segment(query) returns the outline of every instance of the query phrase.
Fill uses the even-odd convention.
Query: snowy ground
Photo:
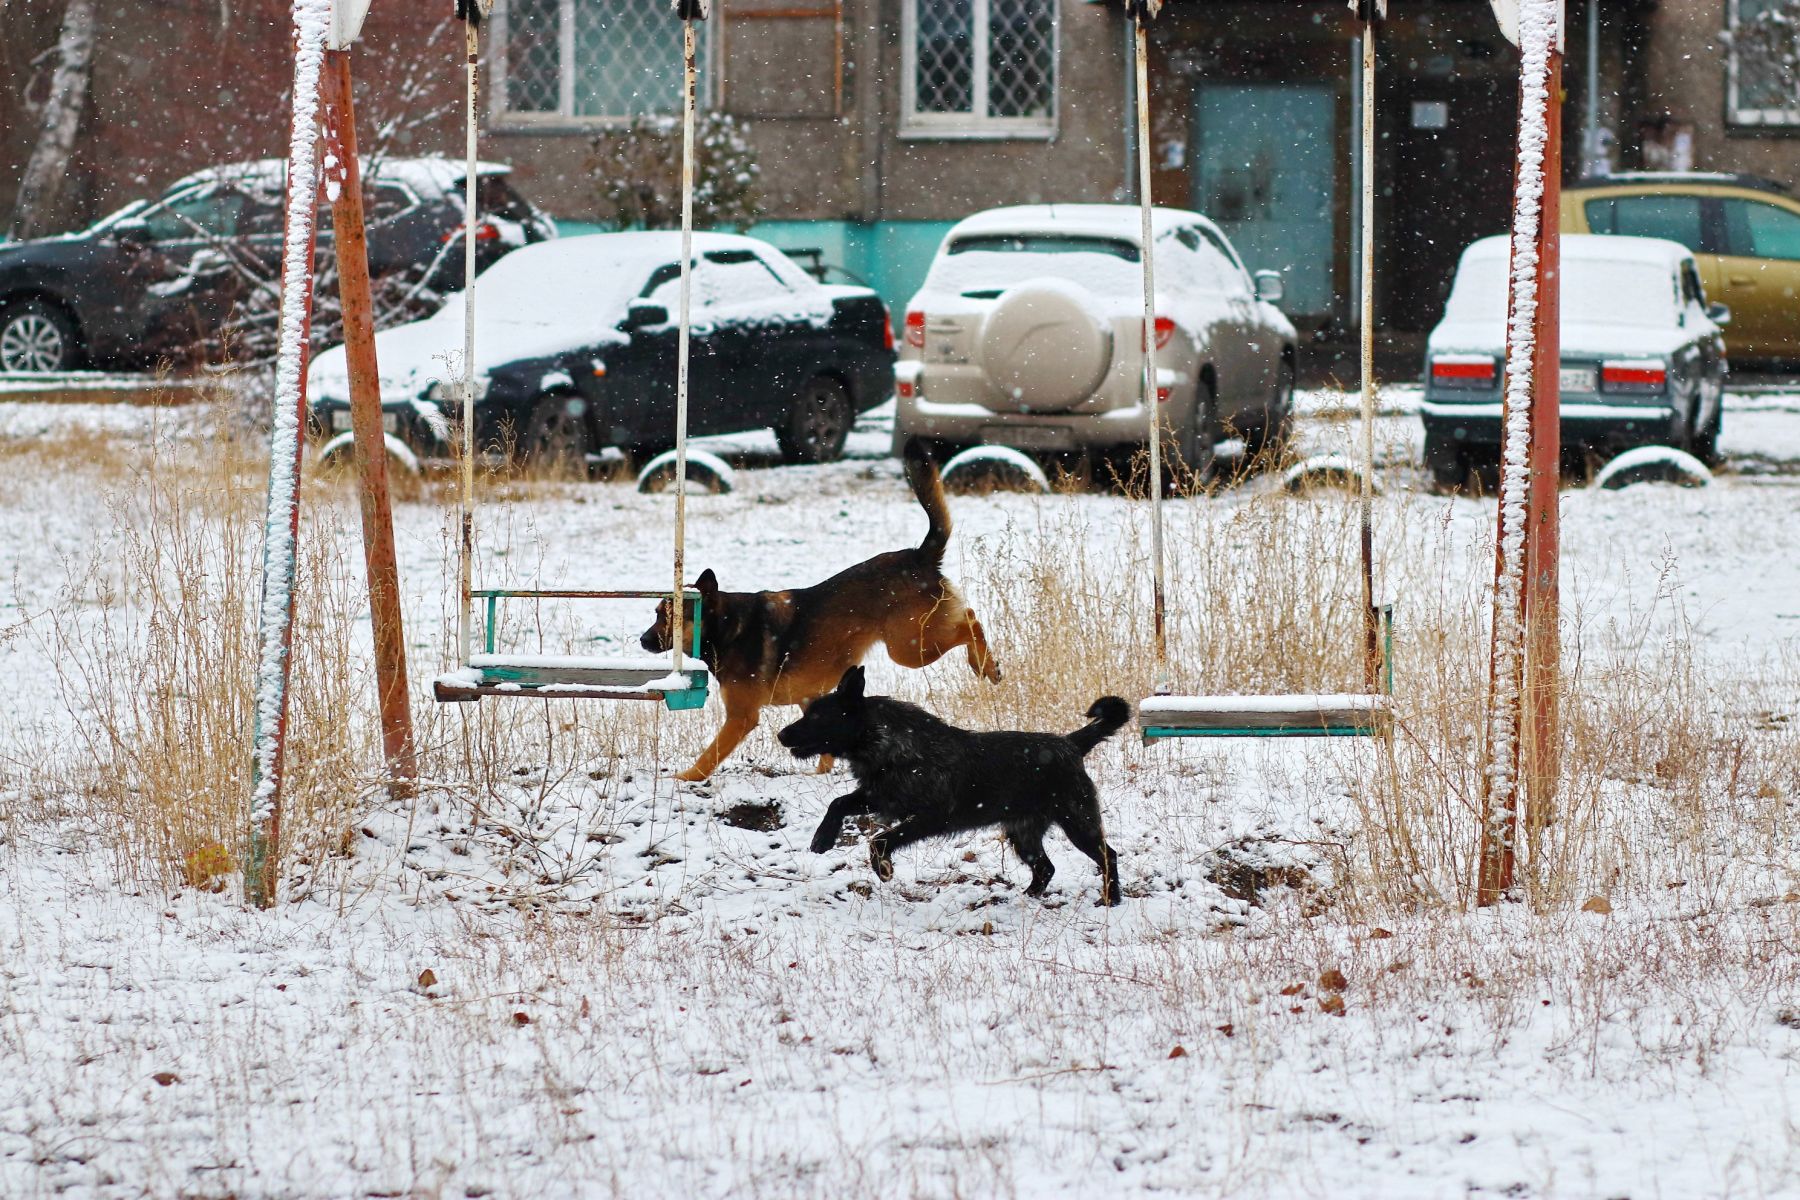
[[[1800,1189],[1800,845],[1754,832],[1612,895],[1613,912],[1394,908],[1337,894],[1339,860],[1364,819],[1356,794],[1372,767],[1365,747],[1321,745],[1107,745],[1092,759],[1129,898],[1118,910],[1096,909],[1092,869],[1057,836],[1049,848],[1060,869],[1046,904],[1019,894],[1027,874],[992,835],[973,835],[904,854],[892,884],[875,881],[859,843],[819,857],[805,851],[814,821],[846,777],[808,774],[761,733],[707,786],[671,785],[718,715],[641,717],[618,742],[606,720],[535,707],[534,754],[469,739],[490,714],[420,708],[440,772],[415,808],[364,796],[348,861],[297,870],[281,910],[255,914],[226,894],[154,887],[119,864],[105,829],[36,782],[89,710],[57,677],[46,613],[120,611],[101,574],[67,587],[116,537],[113,512],[84,471],[19,447],[57,438],[107,454],[204,431],[202,413],[0,404],[0,511],[16,534],[0,547],[0,658],[11,684],[0,705],[0,1196],[1091,1196],[1112,1194],[1593,1197],[1784,1196]],[[1566,496],[1567,602],[1595,631],[1676,595],[1727,682],[1800,655],[1800,397],[1733,397],[1722,444],[1734,467],[1707,491],[1646,488]],[[689,558],[734,588],[807,582],[923,531],[877,417],[835,466],[740,471],[735,494],[692,501]],[[532,486],[483,512],[483,581],[629,587],[667,585],[667,499],[598,484]],[[949,570],[981,598],[1020,537],[1074,515],[1097,555],[1130,543],[1140,510],[1118,496],[957,498]],[[1405,538],[1449,540],[1452,562],[1482,562],[1492,504],[1409,494],[1418,429],[1403,389],[1383,402],[1384,520],[1411,504]],[[443,661],[450,516],[433,491],[396,509],[416,690]],[[625,606],[577,618],[553,613],[547,649],[624,645],[645,614]],[[1307,396],[1306,451],[1350,447],[1339,396]],[[961,663],[910,676],[882,664],[876,682],[926,700],[961,694]],[[354,507],[342,504],[312,530],[339,540],[347,579],[358,569]],[[753,468],[773,458],[772,437],[708,440]],[[1771,730],[1800,719],[1800,693],[1766,714]],[[1034,630],[995,630],[1004,663]],[[468,744],[487,784],[456,765]],[[1092,696],[1067,695],[1069,727]]]

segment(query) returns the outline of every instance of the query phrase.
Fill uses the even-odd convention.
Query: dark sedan
[[[546,466],[578,463],[610,446],[642,457],[674,443],[680,238],[675,232],[628,232],[568,238],[518,251],[481,276],[476,285],[475,440],[483,451]],[[788,462],[824,462],[838,457],[857,414],[883,403],[893,392],[894,339],[884,304],[868,287],[822,285],[774,247],[751,237],[710,233],[694,235],[689,433],[704,436],[772,427]],[[459,295],[428,319],[390,329],[376,336],[385,426],[422,459],[447,459],[454,451],[465,310]],[[342,346],[317,358],[308,385],[315,437],[349,429],[347,366]]]
[[[1728,309],[1707,303],[1692,254],[1674,242],[1636,237],[1566,235],[1562,237],[1560,406],[1561,442],[1572,455],[1585,452],[1606,456],[1642,445],[1669,445],[1711,461],[1716,458],[1727,366],[1720,326],[1730,319]],[[1491,236],[1465,250],[1442,321],[1428,338],[1423,409],[1426,463],[1439,487],[1459,487],[1470,470],[1499,461],[1504,386],[1509,240]]]
[[[284,208],[284,163],[270,160],[217,167],[186,177],[151,202],[138,201],[78,233],[0,247],[0,372],[61,371],[83,366],[143,366],[165,358],[184,360],[257,350],[258,339],[270,341],[274,324]],[[463,165],[444,159],[382,159],[364,177],[370,273],[414,295],[460,286],[462,271]],[[477,267],[482,270],[518,246],[556,236],[553,224],[509,187],[504,166],[482,163],[478,183]],[[332,243],[329,213],[321,212],[320,246]]]

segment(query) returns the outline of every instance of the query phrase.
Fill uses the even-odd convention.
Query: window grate
[[[1728,18],[1731,30],[1727,66],[1729,123],[1747,126],[1800,126],[1800,29],[1794,22],[1790,0],[1732,0]]]
[[[1053,129],[1057,50],[1057,21],[1054,0],[908,0],[906,127],[912,131],[954,136],[960,134],[1042,134]]]
[[[591,125],[613,123],[644,115],[675,115],[680,111],[683,29],[666,0],[503,0],[492,28],[505,44],[499,60],[505,78],[496,82],[503,117],[531,122],[560,121]],[[703,64],[697,100],[700,109],[710,108],[710,25],[702,23],[697,27],[699,60]]]

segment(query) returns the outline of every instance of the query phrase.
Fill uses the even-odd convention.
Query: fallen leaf
[[[1178,1044],[1172,1048],[1167,1057],[1170,1059],[1175,1059],[1187,1057],[1188,1053],[1182,1045]]]
[[[422,990],[428,990],[436,986],[438,981],[434,971],[429,967],[420,972],[417,981],[418,987]]]
[[[1322,990],[1335,993],[1345,991],[1348,986],[1347,978],[1340,970],[1333,968],[1321,973],[1318,980],[1319,985]]]
[[[580,1003],[579,1010],[579,1017],[586,1018],[590,1016],[590,1003],[588,997],[583,996]]]
[[[1216,1030],[1228,1038],[1234,1037],[1234,1026],[1231,1022],[1216,1026]]]
[[[522,1011],[515,1011],[512,1016],[513,1023],[518,1026],[528,1025],[531,1021],[530,1015]]]
[[[1595,913],[1603,915],[1611,914],[1613,910],[1611,904],[1605,897],[1596,895],[1585,901],[1581,906],[1581,911]]]
[[[995,930],[991,921],[984,921],[981,931],[983,935],[992,935]]]
[[[1280,994],[1284,996],[1292,996],[1300,994],[1306,989],[1304,983],[1296,983],[1281,989]]]
[[[1341,995],[1335,993],[1320,999],[1319,1004],[1321,1010],[1327,1014],[1342,1017],[1345,1013],[1345,1002]]]
[[[1380,940],[1394,937],[1393,931],[1380,927],[1375,927],[1369,934],[1370,938],[1374,940]]]
[[[151,1078],[160,1086],[167,1087],[180,1081],[180,1076],[175,1073],[167,1071],[163,1071],[152,1074]]]

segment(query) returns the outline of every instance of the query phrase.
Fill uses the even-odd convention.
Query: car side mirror
[[[625,330],[633,330],[648,327],[667,324],[670,319],[668,311],[665,306],[643,301],[633,301],[628,307],[627,313],[619,328]]]
[[[1272,270],[1262,270],[1254,273],[1256,299],[1272,304],[1281,301],[1285,294],[1285,287],[1281,274]]]
[[[135,247],[147,245],[151,240],[148,223],[138,218],[127,218],[114,223],[109,231],[113,239],[122,245]]]
[[[1726,304],[1718,302],[1707,304],[1706,312],[1709,319],[1715,324],[1721,327],[1727,326],[1731,323],[1732,315],[1730,307]]]

